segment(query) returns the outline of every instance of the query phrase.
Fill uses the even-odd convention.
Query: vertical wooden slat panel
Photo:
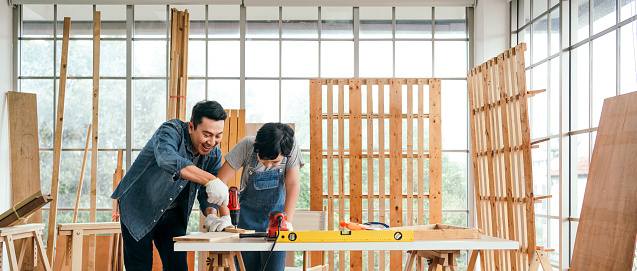
[[[328,80],[327,97],[327,112],[328,116],[327,125],[327,149],[328,147],[327,156],[327,178],[328,198],[327,202],[328,206],[328,230],[334,230],[334,214],[335,210],[334,203],[334,158],[333,154],[334,150],[333,146],[334,136],[334,129],[333,94],[334,80]],[[334,252],[330,251],[328,254],[328,258],[330,270],[334,270],[335,261]]]
[[[230,131],[231,113],[229,109],[225,109],[226,115],[227,113],[227,118],[225,122],[224,123],[224,135],[228,135],[229,137]],[[229,151],[229,139],[225,139],[227,140],[222,140],[220,144],[221,144],[220,148],[221,148],[222,153],[225,154]]]
[[[492,139],[491,118],[491,109],[485,105],[485,120],[487,150],[487,155],[489,187],[489,204],[491,212],[492,229],[491,233],[495,236],[497,236],[498,229],[497,220],[498,222],[495,194],[495,177],[493,155]],[[488,104],[488,90],[489,86],[488,77],[488,68],[486,63],[481,66],[482,74],[482,90],[484,105]],[[499,251],[494,251],[495,271],[500,271],[500,255]]]
[[[352,78],[349,82],[349,148],[350,150],[349,155],[350,197],[349,201],[350,209],[350,222],[363,223],[362,218],[362,145],[361,96],[360,80]],[[350,251],[350,270],[362,270],[362,251]]]
[[[310,166],[310,188],[310,209],[313,211],[323,211],[323,206],[322,194],[323,192],[323,185],[322,132],[322,85],[320,79],[314,79],[310,81]],[[322,262],[322,252],[311,252],[311,262],[314,264]],[[240,128],[240,134],[243,130],[243,137],[245,134],[245,111],[243,108],[240,113],[243,117],[243,124]]]
[[[441,193],[442,187],[441,160],[442,156],[441,149],[441,108],[440,104],[441,98],[441,92],[440,79],[431,79],[429,87],[429,111],[429,165],[429,207],[430,211],[429,223],[442,223],[442,197]]]
[[[339,177],[338,175],[339,183],[338,182],[339,190],[339,221],[344,221],[345,219],[344,213],[345,207],[344,201],[345,201],[344,195],[345,191],[344,186],[345,182],[344,175],[345,177],[344,160],[344,140],[344,96],[344,86],[345,80],[340,79],[338,82],[338,141],[339,159],[338,157],[339,165]],[[339,270],[345,270],[345,251],[339,251]],[[344,230],[341,226],[339,230]]]
[[[414,193],[413,188],[413,160],[414,162],[413,153],[413,109],[413,91],[414,79],[408,79],[407,82],[407,126],[406,125],[407,133],[407,191],[407,221],[406,226],[413,226],[413,217],[414,213],[413,202],[413,197]]]
[[[403,226],[402,215],[402,97],[401,84],[396,79],[390,79],[390,203],[391,207],[390,214],[390,226]],[[390,251],[390,270],[395,271],[402,269],[402,252],[398,251]]]
[[[418,225],[424,225],[424,84],[428,84],[428,80],[418,79],[418,115],[417,122],[418,130],[417,134],[418,148],[417,152],[418,156],[418,171],[417,169],[418,185],[418,204],[417,219]]]
[[[379,211],[379,222],[386,223],[385,190],[385,133],[384,106],[385,108],[384,101],[385,93],[384,89],[386,82],[384,79],[378,79],[378,126],[379,148]],[[379,251],[379,271],[385,271],[385,251]]]
[[[521,46],[516,47],[517,81],[519,93],[524,95],[520,99],[520,112],[521,130],[523,154],[524,170],[525,188],[526,210],[527,236],[528,243],[527,254],[529,261],[535,251],[536,242],[535,241],[535,224],[534,201],[533,187],[532,166],[529,123],[528,112],[528,107],[526,98],[526,75],[524,71],[525,64],[524,57],[524,51],[526,51],[526,44],[522,43]]]
[[[65,92],[67,72],[68,52],[69,34],[71,21],[69,17],[64,17],[62,50],[58,94],[58,102],[56,118],[53,159],[53,167],[51,193],[53,197],[50,206],[48,231],[47,242],[47,254],[51,267],[53,265],[55,246],[55,229],[57,226],[56,220],[58,193],[59,187],[59,178],[61,154],[61,150],[63,123],[64,108]]]
[[[512,240],[517,240],[515,232],[515,223],[513,193],[513,182],[511,168],[511,156],[510,149],[511,145],[509,139],[508,108],[508,96],[506,92],[506,83],[504,59],[504,54],[500,54],[497,59],[498,73],[499,97],[502,122],[502,136],[504,152],[504,170],[506,182],[507,222],[508,234],[507,239]],[[517,252],[513,250],[510,252],[511,270],[518,270],[517,261]]]
[[[374,195],[374,168],[373,164],[374,160],[372,157],[374,152],[373,147],[374,138],[373,121],[373,92],[372,94],[373,87],[372,83],[368,81],[367,84],[367,96],[366,94],[367,102],[367,118],[366,122],[367,126],[367,192],[368,197],[367,200],[368,205],[367,206],[368,210],[367,215],[367,221],[378,221],[374,219],[374,199],[370,196]],[[368,270],[374,270],[374,251],[368,251]]]
[[[479,168],[479,147],[478,143],[480,139],[478,133],[476,133],[478,120],[476,106],[475,102],[476,90],[475,88],[476,70],[472,70],[467,73],[468,83],[468,90],[469,110],[471,135],[471,144],[472,142],[471,154],[473,158],[472,162],[474,175],[474,189],[476,205],[476,213],[478,228],[484,231],[485,227],[483,222],[482,211],[482,202],[481,198],[482,194],[480,189],[481,181],[481,176]],[[485,259],[484,251],[480,251],[481,263],[482,269],[485,270]]]

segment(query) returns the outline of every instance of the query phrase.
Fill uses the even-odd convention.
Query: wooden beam
[[[382,223],[386,223],[386,214],[385,197],[386,193],[385,182],[385,154],[385,141],[384,108],[385,84],[389,82],[380,78],[378,81],[378,111],[379,119],[378,117],[379,153],[379,181],[378,185],[379,193],[379,217],[378,221]],[[379,271],[384,271],[386,263],[385,260],[385,251],[379,251]]]
[[[75,223],[77,222],[77,218],[79,206],[81,192],[83,183],[83,179],[85,168],[87,157],[89,144],[91,139],[91,132],[92,124],[89,124],[85,146],[82,164],[81,169],[80,177],[79,179],[77,192],[75,205],[73,218],[72,222]]]
[[[390,184],[390,226],[403,226],[402,213],[402,197],[398,196],[402,194],[402,106],[402,86],[399,81],[392,79],[390,81],[390,125]],[[402,252],[398,251],[390,251],[390,271],[397,271],[402,269]]]
[[[58,101],[56,118],[57,118],[55,129],[53,161],[53,167],[51,193],[52,193],[53,199],[50,206],[49,219],[47,242],[47,254],[51,267],[53,265],[55,246],[55,238],[57,203],[59,183],[59,178],[61,154],[61,150],[63,123],[65,92],[67,72],[68,52],[69,34],[71,21],[69,17],[65,17],[64,20],[62,45],[60,74],[58,92]]]
[[[370,117],[373,113],[373,89],[372,84],[368,83],[366,86],[367,100],[367,108],[366,106],[367,114],[367,118],[366,122],[367,126],[367,153],[373,155],[374,145],[373,147],[374,138],[373,119]],[[367,163],[367,195],[374,195],[374,159],[368,156],[366,159]],[[374,199],[367,197],[367,207],[368,211],[367,215],[367,221],[376,221],[374,218]],[[368,259],[368,270],[373,269],[375,265],[374,251],[367,251]]]
[[[429,91],[429,116],[429,174],[429,223],[442,223],[442,166],[441,122],[441,90],[440,79],[430,80]]]
[[[339,155],[344,155],[344,140],[345,142],[344,133],[344,119],[342,118],[344,114],[344,100],[345,94],[344,88],[345,80],[339,78],[338,83],[338,113],[339,117],[338,122],[338,143]],[[344,158],[338,159],[339,171],[338,177],[339,195],[339,221],[344,221],[345,219],[344,209],[345,203],[344,205],[345,199],[341,196],[345,194],[344,185],[345,187],[345,171]],[[345,255],[344,251],[339,251],[339,261],[343,261],[345,259]],[[345,264],[339,264],[339,271],[345,271]],[[340,230],[343,230],[343,227],[340,227]]]
[[[99,73],[100,51],[100,42],[101,20],[100,12],[96,11],[94,15],[93,55],[93,110],[92,119],[93,127],[91,168],[91,183],[90,222],[96,222],[97,194],[98,146],[98,132],[99,84]],[[88,270],[95,270],[96,235],[89,236],[88,249]]]
[[[349,186],[350,194],[350,222],[363,223],[362,218],[362,144],[361,97],[361,90],[360,81],[356,79],[349,79],[349,109],[350,115],[349,126],[349,145],[350,149],[349,170],[350,182]],[[362,251],[350,251],[350,270],[362,270]],[[343,212],[342,208],[339,213]]]

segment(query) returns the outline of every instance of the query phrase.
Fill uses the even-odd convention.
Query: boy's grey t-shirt
[[[255,136],[247,136],[235,145],[224,157],[224,158],[233,169],[237,170],[243,167],[244,169],[241,176],[241,191],[246,187],[248,176],[248,171],[246,169],[249,165],[254,149]],[[305,165],[298,145],[295,138],[294,145],[289,157],[287,157],[287,161],[285,167],[286,172],[290,169],[298,165],[302,168]],[[258,162],[254,171],[265,171],[272,168],[266,168],[262,163]]]

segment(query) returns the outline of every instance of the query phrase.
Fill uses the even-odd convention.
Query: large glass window
[[[568,269],[585,191],[589,166],[604,98],[637,90],[635,76],[634,39],[636,35],[635,22],[637,3],[633,0],[571,0],[567,1],[519,0],[511,4],[512,45],[526,41],[527,82],[532,90],[546,89],[546,92],[530,98],[530,117],[532,141],[549,139],[532,152],[535,194],[553,196],[536,205],[536,221],[538,244],[557,251],[548,253],[552,264],[562,270]]]
[[[98,198],[98,221],[110,221],[112,174],[116,162],[117,150],[125,150],[124,168],[128,167],[159,125],[165,120],[168,105],[170,14],[171,8],[190,11],[187,106],[191,107],[197,100],[217,100],[227,109],[245,108],[247,122],[258,123],[277,121],[294,124],[305,160],[309,164],[309,78],[368,78],[372,77],[397,78],[442,78],[443,138],[443,223],[465,226],[469,224],[468,146],[466,74],[468,67],[469,49],[467,9],[463,7],[243,7],[232,5],[95,5],[21,5],[20,9],[19,42],[18,84],[21,91],[37,93],[41,155],[41,181],[44,193],[50,188],[53,140],[61,57],[63,18],[68,15],[72,20],[65,108],[62,171],[69,173],[61,176],[59,222],[70,222],[87,129],[92,120],[92,45],[93,11],[101,11],[100,84]],[[309,165],[301,171],[302,186],[298,208],[309,208]],[[89,185],[84,185],[79,222],[88,221],[88,201]],[[189,231],[197,231],[199,222],[196,213],[190,221]],[[90,180],[90,171],[87,167],[84,180]]]

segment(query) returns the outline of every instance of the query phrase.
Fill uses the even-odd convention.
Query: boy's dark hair
[[[227,114],[222,106],[218,102],[212,101],[203,100],[196,103],[193,107],[190,121],[193,125],[195,130],[198,125],[202,123],[202,118],[205,117],[217,121],[222,120],[226,120]]]
[[[256,141],[254,144],[254,151],[257,152],[260,158],[266,160],[275,160],[280,154],[286,157],[290,156],[294,143],[294,132],[288,125],[276,122],[278,123],[265,123],[258,131],[256,137]]]

